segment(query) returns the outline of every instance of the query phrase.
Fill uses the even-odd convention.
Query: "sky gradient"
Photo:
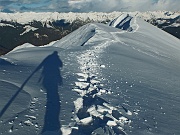
[[[40,12],[56,12],[54,11],[61,12],[102,12],[123,11],[150,11],[161,10],[176,11],[180,11],[180,0],[0,0],[0,11],[11,12],[9,11],[27,12],[31,11]]]

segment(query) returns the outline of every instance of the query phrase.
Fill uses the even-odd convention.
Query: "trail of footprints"
[[[61,130],[65,130],[69,130],[69,134],[73,135],[77,135],[77,134],[81,135],[102,134],[107,134],[126,135],[125,129],[130,127],[131,120],[126,117],[133,115],[130,111],[123,107],[120,108],[114,107],[105,100],[99,96],[105,94],[111,94],[111,91],[103,88],[103,85],[97,76],[99,76],[99,71],[101,68],[105,68],[105,65],[99,65],[97,61],[98,54],[102,52],[104,47],[108,46],[108,44],[103,44],[98,47],[93,47],[93,50],[88,50],[83,53],[77,58],[80,66],[81,73],[76,73],[78,82],[75,82],[75,86],[72,90],[78,93],[80,97],[74,101],[75,111],[72,111],[73,115],[74,124],[70,123],[70,129],[67,127],[62,127]],[[36,121],[36,116],[25,115],[24,121],[19,121],[19,126],[23,127],[24,126],[34,126],[38,131],[41,127]],[[37,111],[35,106],[39,103],[38,98],[34,97],[30,105],[30,114],[35,114],[36,110]],[[18,116],[8,124],[12,125],[8,132],[13,132],[14,128],[14,120],[19,119]],[[39,90],[42,92],[44,91]]]
[[[109,90],[105,90],[101,87],[103,86],[100,82],[95,75],[91,75],[87,73],[77,73],[78,79],[80,81],[76,82],[75,81],[76,87],[72,90],[76,92],[81,96],[76,100],[74,102],[75,108],[75,112],[74,118],[76,122],[75,126],[77,127],[72,130],[72,134],[76,134],[78,133],[90,135],[91,134],[97,130],[103,129],[104,134],[106,130],[107,134],[108,132],[118,134],[126,134],[124,130],[125,128],[129,126],[131,122],[128,118],[124,117],[124,113],[126,115],[132,115],[132,113],[128,110],[122,107],[121,109],[117,108],[110,105],[107,101],[100,97],[100,95],[105,94],[110,94]]]
[[[80,134],[80,135],[103,134],[107,134],[126,135],[125,130],[125,129],[130,127],[131,120],[126,117],[132,115],[130,111],[123,107],[119,108],[114,107],[107,102],[107,101],[100,97],[100,95],[105,94],[111,94],[111,91],[103,88],[104,85],[100,82],[104,80],[103,79],[99,80],[100,74],[101,69],[107,67],[104,65],[102,65],[97,61],[100,56],[100,55],[109,44],[106,41],[105,43],[95,46],[90,49],[85,51],[79,56],[77,54],[77,60],[80,66],[81,73],[76,73],[77,75],[77,82],[75,82],[75,86],[72,90],[78,93],[80,97],[78,98],[74,101],[75,111],[73,111],[75,123],[74,127],[71,127],[72,129],[71,135],[75,135]]]
[[[77,134],[88,135],[94,134],[98,134],[98,132],[101,134],[113,134],[113,133],[118,135],[122,134],[126,134],[124,130],[125,130],[126,127],[129,127],[131,120],[123,116],[133,115],[130,111],[123,107],[121,108],[117,108],[110,105],[107,101],[100,97],[100,95],[105,94],[111,94],[111,92],[110,91],[103,88],[103,84],[100,83],[102,82],[98,79],[97,74],[99,77],[100,68],[105,68],[105,65],[99,65],[97,61],[98,54],[103,51],[103,45],[102,48],[97,49],[99,48],[93,47],[97,50],[90,50],[86,51],[79,56],[81,57],[77,57],[79,62],[82,73],[77,73],[77,77],[78,81],[76,82],[75,83],[75,88],[72,90],[78,93],[80,97],[74,101],[75,110],[74,114],[75,126],[72,130],[71,134],[73,135]]]

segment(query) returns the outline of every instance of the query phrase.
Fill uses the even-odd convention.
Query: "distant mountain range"
[[[38,46],[47,44],[53,41],[58,40],[80,27],[88,23],[95,22],[103,23],[108,24],[112,20],[122,15],[122,12],[102,13],[71,13],[73,12],[67,13],[50,12],[40,13],[31,12],[19,13],[2,13],[1,11],[0,16],[0,55],[4,54],[8,52],[14,48],[25,43],[30,43]],[[155,11],[157,12],[128,12],[132,16],[136,16],[152,24],[173,35],[178,38],[180,38],[180,12]]]

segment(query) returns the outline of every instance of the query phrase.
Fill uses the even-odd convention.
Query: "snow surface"
[[[130,31],[112,27],[102,24],[95,23],[86,25],[82,27],[58,41],[42,47],[36,47],[29,44],[25,44],[17,48],[5,55],[0,57],[0,134],[5,135],[17,135],[22,134],[33,135],[37,134],[50,135],[65,135],[69,134],[74,135],[80,134],[85,135],[96,134],[107,135],[105,134],[140,135],[159,135],[180,134],[179,128],[180,124],[179,114],[180,110],[180,82],[180,40],[143,21],[137,17],[130,19],[129,26],[134,30]],[[118,19],[119,23],[125,18]]]
[[[16,27],[10,24],[0,23],[0,27],[4,27],[7,26],[15,28]]]
[[[24,26],[25,31],[19,35],[23,35],[31,31],[34,31],[38,29],[38,28],[33,27],[28,25]]]

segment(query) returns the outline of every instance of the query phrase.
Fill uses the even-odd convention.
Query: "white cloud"
[[[1,9],[14,9],[18,11],[19,9],[21,12],[22,8],[20,7],[27,7],[27,11],[32,11],[30,10],[37,11],[54,11],[67,12],[71,11],[82,12],[91,12],[89,11],[98,12],[103,12],[122,11],[145,11],[162,10],[179,11],[180,0],[50,0],[52,1],[46,0],[0,0]]]
[[[156,9],[165,10],[180,11],[180,0],[158,0],[158,1],[155,5],[155,7]]]
[[[144,11],[161,10],[166,10],[175,11],[179,11],[180,0],[69,0],[69,5],[75,10],[77,9],[83,12],[96,11],[108,12],[115,11]]]
[[[0,9],[4,8],[2,7],[4,6],[0,6]]]

